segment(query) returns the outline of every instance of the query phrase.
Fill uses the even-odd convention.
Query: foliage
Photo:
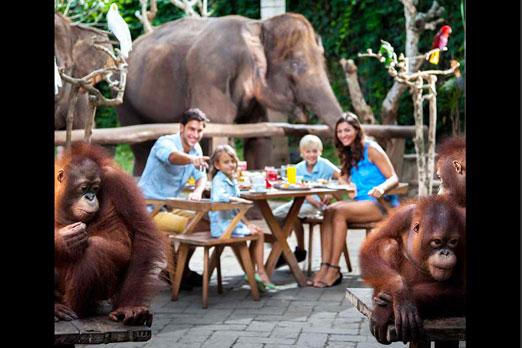
[[[381,121],[380,112],[382,103],[393,82],[383,65],[375,59],[357,57],[358,53],[365,52],[368,47],[378,52],[382,39],[395,48],[397,54],[404,52],[405,42],[405,28],[404,7],[400,1],[387,1],[385,6],[378,0],[286,0],[286,11],[303,14],[310,22],[321,37],[325,52],[327,69],[333,90],[343,110],[351,110],[351,102],[347,84],[340,62],[340,58],[353,59],[357,65],[361,89],[377,120]],[[129,25],[132,38],[135,39],[144,33],[143,27],[135,15],[136,11],[141,10],[139,0],[70,0],[69,16],[76,16],[84,23],[92,23],[102,29],[107,30],[105,15],[112,1],[117,3],[121,14]],[[441,54],[440,69],[448,69],[450,60],[455,59],[461,63],[461,73],[465,76],[464,62],[465,29],[463,1],[439,0],[439,4],[447,10],[442,16],[446,19],[445,23],[452,27],[447,50]],[[251,18],[260,18],[260,0],[211,0],[207,6],[215,11],[212,16],[223,16],[233,14],[241,15]],[[437,106],[439,117],[437,133],[441,136],[451,134],[451,122],[447,121],[457,101],[463,106],[464,98],[441,88],[451,77],[445,77],[438,81],[439,91]],[[184,17],[184,12],[172,5],[169,0],[157,0],[158,13],[152,23],[155,27],[168,21]],[[414,125],[413,107],[409,93],[405,92],[400,98],[398,124],[403,125]],[[115,111],[101,108],[97,112],[96,127],[117,126]],[[433,31],[424,31],[419,44],[419,53],[430,51],[433,38],[439,28]],[[427,12],[432,5],[432,1],[421,1],[416,8],[421,12]],[[67,0],[56,0],[55,8],[63,12],[67,3]],[[407,152],[413,152],[413,144],[410,139],[406,144]],[[460,107],[460,117],[464,120],[464,107]],[[320,123],[316,117],[312,116],[312,123]],[[421,69],[429,68],[427,61]],[[425,117],[427,123],[428,113],[426,108]],[[290,139],[292,144],[296,142]]]

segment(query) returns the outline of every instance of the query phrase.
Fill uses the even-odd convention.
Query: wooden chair
[[[172,209],[180,209],[193,211],[197,214],[190,220],[182,233],[178,234],[172,232],[164,231],[172,241],[173,251],[179,243],[176,260],[170,257],[167,266],[172,286],[171,300],[177,301],[183,272],[187,259],[189,248],[204,247],[204,261],[202,307],[207,309],[208,303],[208,285],[214,266],[209,263],[209,248],[215,248],[212,258],[213,263],[217,271],[217,277],[218,293],[222,293],[222,285],[220,259],[221,253],[226,246],[232,247],[235,255],[239,258],[240,264],[246,273],[254,300],[259,300],[259,291],[257,287],[252,259],[246,242],[259,239],[259,235],[250,235],[238,238],[231,238],[232,232],[245,213],[253,205],[249,204],[212,202],[208,199],[202,199],[198,201],[191,201],[181,198],[169,198],[165,200],[146,200],[147,205],[152,203],[155,207],[151,213],[153,217],[165,205]],[[211,211],[227,210],[230,209],[238,209],[239,211],[225,231],[219,238],[212,238],[210,231],[202,232],[194,232],[195,227],[205,214]]]
[[[301,224],[308,224],[308,250],[307,255],[308,259],[307,270],[307,275],[311,277],[312,271],[312,258],[313,236],[314,227],[321,224],[324,216],[320,215],[306,217],[301,219]],[[366,236],[372,231],[380,220],[376,221],[359,223],[348,223],[348,230],[353,229],[362,229],[366,230]],[[385,195],[396,194],[403,194],[407,192],[408,188],[408,183],[399,183],[398,185],[384,192]],[[352,268],[350,260],[346,240],[343,247],[343,253],[347,266],[349,272],[352,272]],[[386,211],[389,212],[391,208],[382,197],[378,199]]]

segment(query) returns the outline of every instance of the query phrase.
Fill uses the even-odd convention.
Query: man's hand
[[[194,190],[194,191],[188,194],[187,197],[188,200],[193,200],[197,201],[201,200],[202,194],[203,193],[199,190]]]
[[[191,156],[191,162],[195,167],[196,169],[200,170],[207,169],[209,168],[209,164],[206,162],[210,159],[209,158],[208,156]]]

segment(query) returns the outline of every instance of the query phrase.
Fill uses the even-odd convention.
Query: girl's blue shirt
[[[212,180],[211,197],[211,202],[230,202],[230,197],[239,197],[240,195],[239,186],[237,180],[228,178],[223,172],[218,171]],[[211,224],[211,233],[212,237],[220,237],[224,232],[234,217],[238,214],[239,210],[237,209],[229,209],[231,210],[213,211],[209,212],[209,216]],[[249,228],[240,220],[234,229],[231,236],[234,237],[240,237],[251,234]]]

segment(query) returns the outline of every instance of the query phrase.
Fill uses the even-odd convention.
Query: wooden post
[[[219,145],[222,145],[229,144],[229,137],[212,137],[210,143],[210,151],[208,155],[210,156]]]
[[[427,170],[427,184],[428,194],[432,194],[433,179],[435,163],[435,142],[437,114],[436,97],[436,85],[437,77],[434,75],[428,75],[429,93],[427,97],[429,101],[429,115],[428,138],[428,147]]]
[[[422,92],[423,81],[421,76],[416,81],[415,86],[413,89],[413,95],[414,115],[416,127],[416,133],[414,139],[414,143],[416,152],[418,176],[418,195],[423,196],[427,195],[426,178],[425,153],[424,136],[422,131],[423,119],[423,110],[422,105],[423,101]]]
[[[66,142],[65,147],[70,149],[71,145],[72,130],[74,117],[74,112],[78,97],[79,90],[79,86],[75,85],[71,87],[71,99],[70,99],[68,111],[66,121]]]
[[[276,167],[280,167],[281,165],[289,163],[288,142],[288,136],[281,137],[277,136],[271,138],[271,144],[272,148],[271,157],[271,163]],[[261,19],[266,19],[277,15],[284,14],[286,10],[285,0],[261,0],[260,4],[261,8]],[[288,114],[269,109],[266,110],[269,123],[270,122],[288,122]]]
[[[90,139],[92,134],[92,130],[94,126],[96,111],[97,108],[96,101],[97,100],[89,98],[89,105],[91,108],[91,116],[86,119],[84,133],[84,140],[86,143],[90,143]]]

